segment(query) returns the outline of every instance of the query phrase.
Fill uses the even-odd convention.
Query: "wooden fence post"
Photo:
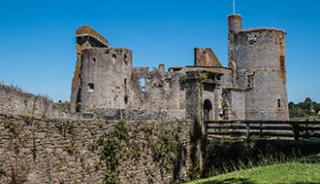
[[[260,125],[259,129],[260,127],[259,137],[262,138],[263,132],[262,124],[263,126],[262,121],[260,121]]]
[[[305,132],[304,132],[307,139],[309,139],[310,135],[309,137],[309,134],[308,121],[305,122],[305,127],[304,128]]]
[[[246,121],[246,139],[249,139],[250,137],[250,125],[248,121]]]

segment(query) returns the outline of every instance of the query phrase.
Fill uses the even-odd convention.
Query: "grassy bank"
[[[199,180],[189,183],[190,184],[231,184],[235,183],[240,184],[262,184],[271,183],[294,184],[320,184],[320,164],[318,161],[318,157],[311,157],[301,160],[297,160],[284,163],[279,163],[265,166],[261,166],[250,169],[246,169],[225,174],[220,175],[205,179]]]

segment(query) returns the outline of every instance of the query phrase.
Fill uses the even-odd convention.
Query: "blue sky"
[[[2,0],[0,8],[0,33],[1,37],[0,52],[0,80],[11,85],[16,85],[30,92],[49,96],[55,100],[69,100],[71,81],[76,60],[75,49],[75,30],[82,25],[90,25],[108,39],[112,47],[124,47],[133,49],[133,62],[135,66],[156,66],[160,63],[164,63],[168,67],[174,65],[191,65],[193,61],[193,47],[211,47],[215,52],[223,64],[227,64],[227,17],[232,11],[232,0],[141,0],[86,0],[63,0],[42,1],[30,0]],[[287,33],[287,56],[288,92],[290,101],[302,101],[305,97],[309,97],[320,102],[320,62],[319,58],[320,30],[320,20],[317,14],[320,4],[319,0],[237,0],[237,12],[242,15],[244,28],[263,27],[275,27],[285,29]]]

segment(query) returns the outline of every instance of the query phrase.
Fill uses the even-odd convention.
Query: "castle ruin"
[[[56,103],[43,96],[27,93],[18,88],[0,84],[0,183],[101,183],[111,178],[119,183],[179,183],[190,180],[193,174],[203,169],[206,137],[210,137],[209,133],[219,133],[221,129],[210,132],[208,120],[220,125],[236,122],[237,127],[247,120],[258,120],[259,123],[273,120],[283,126],[283,120],[288,120],[288,104],[286,82],[285,32],[277,29],[258,29],[242,30],[241,15],[229,15],[228,48],[228,66],[224,67],[210,48],[194,48],[194,66],[180,66],[170,67],[167,72],[161,63],[158,68],[151,70],[147,67],[133,67],[132,50],[123,48],[110,48],[107,40],[92,28],[85,26],[78,29],[76,33],[77,60],[72,85],[71,102]],[[250,138],[250,124],[246,124],[246,136]],[[113,167],[110,163],[118,163]]]
[[[190,113],[198,111],[200,106],[205,120],[288,120],[288,104],[286,74],[285,32],[279,29],[265,28],[242,30],[242,19],[240,15],[235,14],[228,16],[228,66],[224,67],[210,48],[194,48],[194,66],[180,66],[170,67],[167,72],[164,65],[160,64],[158,68],[151,70],[147,67],[133,67],[132,50],[124,48],[110,48],[109,43],[104,37],[88,26],[81,27],[76,31],[77,63],[72,83],[71,106],[71,112],[89,112],[98,109],[110,110],[121,109],[140,111],[167,112],[169,116],[187,118]]]

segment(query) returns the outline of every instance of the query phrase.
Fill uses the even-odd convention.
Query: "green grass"
[[[280,163],[264,166],[257,167],[250,169],[246,169],[216,176],[206,179],[199,180],[188,183],[190,184],[243,184],[271,184],[275,183],[284,184],[320,184],[320,162],[307,162],[295,160],[297,161],[293,161],[284,163]]]

